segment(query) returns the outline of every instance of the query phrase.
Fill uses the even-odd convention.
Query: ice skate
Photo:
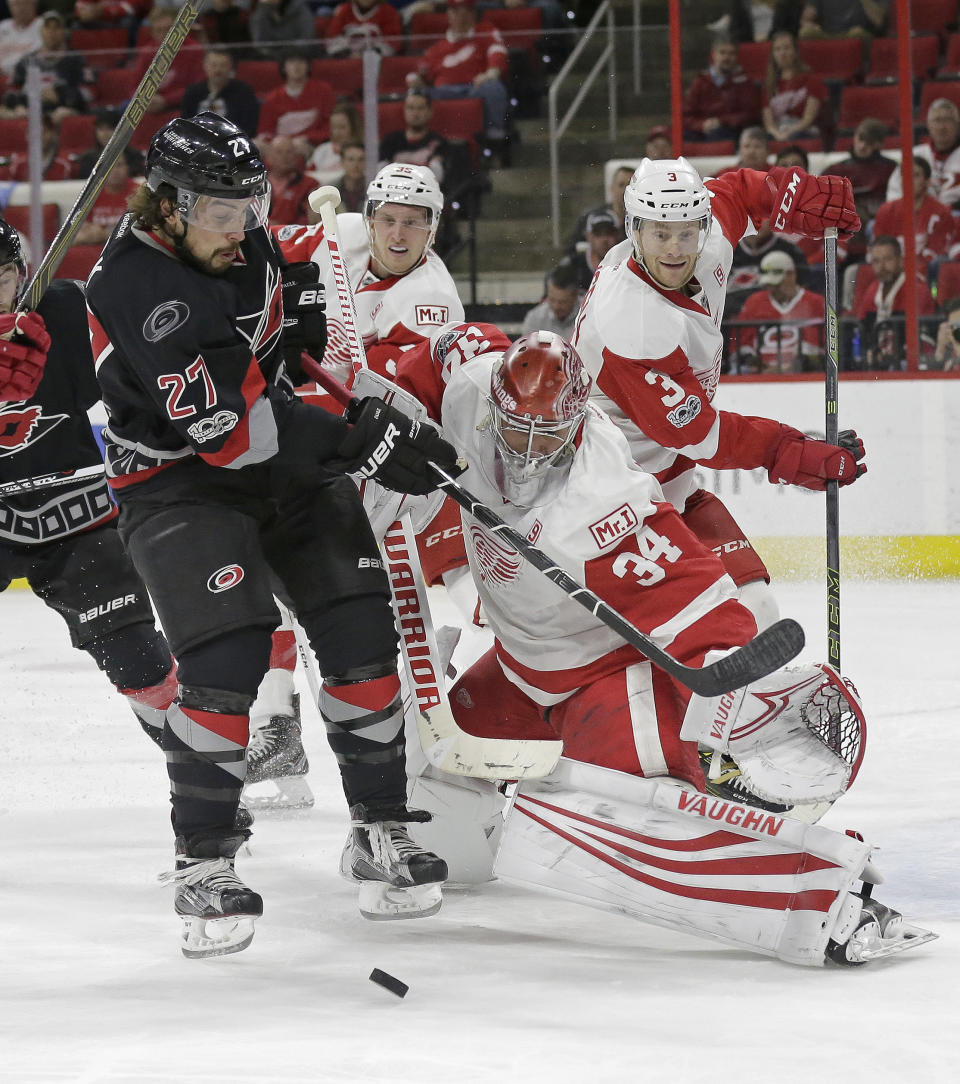
[[[937,939],[937,934],[906,922],[900,913],[872,898],[863,898],[862,908],[849,937],[841,943],[831,939],[825,952],[828,959],[842,966],[859,966],[880,958],[886,957]]]
[[[356,805],[351,809],[352,827],[341,861],[341,873],[360,884],[359,907],[362,916],[371,920],[389,920],[426,917],[437,912],[442,904],[441,883],[447,879],[447,865],[441,858],[415,844],[408,835],[405,823],[430,819],[428,814],[399,806],[379,809]]]
[[[234,871],[234,856],[245,840],[246,832],[229,836],[205,840],[193,849],[201,853],[189,855],[185,840],[177,838],[176,870],[159,875],[160,882],[175,884],[174,908],[183,921],[181,950],[186,957],[195,959],[229,954],[241,951],[249,945],[254,935],[254,920],[262,914],[262,898],[241,881]]]
[[[767,801],[750,792],[744,784],[740,770],[735,761],[729,756],[701,748],[699,754],[701,767],[704,773],[706,789],[708,793],[718,797],[775,813],[786,814],[792,806]],[[719,772],[714,765],[714,758],[719,758],[720,762]]]
[[[292,696],[292,714],[275,714],[258,726],[252,720],[251,739],[247,754],[247,775],[243,801],[249,808],[261,811],[307,809],[314,805],[314,797],[305,777],[310,767],[302,744],[299,693]]]

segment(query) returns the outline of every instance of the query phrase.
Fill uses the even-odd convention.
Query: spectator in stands
[[[332,110],[329,119],[329,139],[316,147],[309,159],[308,168],[313,172],[324,175],[323,183],[332,183],[332,177],[342,173],[341,148],[345,143],[351,142],[363,144],[364,134],[363,124],[357,107],[350,102],[339,102]]]
[[[728,279],[725,312],[728,318],[739,313],[749,296],[761,286],[760,277],[763,260],[770,254],[776,252],[789,256],[797,272],[798,282],[808,288],[813,287],[806,257],[794,242],[793,236],[773,232],[769,222],[763,222],[755,234],[744,237],[736,247]]]
[[[865,228],[874,218],[879,207],[887,198],[886,194],[888,182],[897,165],[893,160],[882,155],[881,149],[888,130],[883,122],[875,118],[865,118],[858,124],[854,133],[850,157],[825,168],[824,173],[849,178],[852,184],[858,213]]]
[[[403,24],[399,12],[385,0],[350,0],[337,6],[326,31],[326,49],[330,56],[360,56],[367,49],[373,49],[385,56],[401,52],[403,44]]]
[[[570,267],[578,288],[585,290],[589,287],[595,272],[606,253],[620,241],[622,232],[621,224],[610,210],[601,209],[587,215],[585,226],[586,247],[565,258],[559,266]]]
[[[365,148],[363,142],[346,142],[341,149],[343,173],[332,182],[341,193],[341,202],[336,209],[337,213],[352,212],[362,212],[365,208],[367,186]]]
[[[68,158],[59,153],[59,125],[51,113],[44,113],[42,119],[41,142],[42,179],[49,181],[70,179],[73,174],[73,165]],[[5,167],[0,168],[0,180],[10,180],[20,182],[30,181],[29,152],[19,151],[11,154]]]
[[[856,292],[853,314],[861,323],[861,342],[865,349],[867,367],[875,369],[900,369],[905,351],[904,321],[893,318],[898,314],[902,317],[905,308],[904,285],[905,280],[901,245],[895,236],[877,235],[870,246],[870,263],[877,282],[864,291]],[[935,304],[924,279],[918,275],[916,279],[917,316],[929,316],[935,312]]]
[[[820,137],[820,118],[827,103],[828,93],[822,79],[813,73],[800,58],[794,35],[781,31],[773,36],[763,96],[763,124],[771,138],[778,140]]]
[[[926,119],[928,138],[926,142],[913,148],[913,157],[924,157],[930,162],[932,171],[929,190],[932,195],[955,210],[960,210],[960,112],[953,102],[945,98],[937,98],[928,107]],[[901,174],[898,166],[891,174],[887,189],[887,201],[899,198],[903,195]]]
[[[525,314],[520,335],[526,335],[537,330],[551,331],[569,340],[572,335],[578,311],[581,294],[573,268],[562,263],[547,275],[547,296],[536,306],[532,308]]]
[[[774,165],[781,167],[788,168],[792,166],[798,166],[809,173],[809,157],[806,151],[798,145],[794,144],[790,144],[782,148],[776,155]]]
[[[924,158],[918,157],[914,159],[913,170],[914,197],[912,214],[907,213],[903,198],[883,203],[877,212],[873,226],[875,236],[893,235],[897,238],[902,248],[904,237],[903,226],[909,220],[914,223],[917,266],[918,273],[928,274],[931,263],[935,264],[946,257],[954,243],[956,234],[955,223],[950,208],[929,194],[931,171],[930,163]]]
[[[77,0],[73,10],[73,17],[76,24],[83,27],[98,28],[113,26],[122,26],[131,29],[147,15],[150,7],[150,0]]]
[[[96,111],[94,123],[94,145],[78,157],[74,169],[74,176],[84,180],[90,175],[104,148],[112,135],[121,115],[121,110],[109,107],[104,107]],[[132,177],[140,177],[143,173],[144,159],[141,152],[129,145],[125,148],[124,155],[127,161],[129,174]]]
[[[759,124],[761,117],[761,97],[759,88],[740,66],[737,57],[737,46],[729,36],[718,36],[712,45],[709,68],[697,75],[685,95],[683,109],[684,138],[691,140],[736,140],[745,127]]]
[[[260,115],[257,141],[265,143],[279,135],[291,137],[298,152],[307,160],[311,156],[314,148],[329,138],[329,119],[336,102],[336,96],[332,87],[324,80],[310,78],[310,59],[304,51],[297,49],[286,54],[280,61],[280,69],[284,84],[268,93],[263,100]]]
[[[566,247],[566,254],[572,257],[579,250],[586,247],[586,224],[588,217],[603,211],[612,212],[619,226],[618,242],[624,240],[626,236],[624,225],[625,218],[624,193],[634,171],[633,166],[621,165],[615,171],[612,177],[609,200],[606,204],[589,209],[580,215]]]
[[[317,186],[316,181],[304,173],[303,160],[290,136],[277,135],[267,144],[264,156],[271,188],[270,222],[274,225],[297,224],[305,226],[308,222],[309,206],[306,198]]]
[[[933,367],[947,371],[960,370],[960,296],[947,301],[943,307],[945,312],[945,318],[938,328],[933,360]]]
[[[260,54],[269,59],[276,59],[278,55],[285,55],[289,48],[303,49],[303,43],[315,40],[315,18],[306,0],[258,0],[257,6],[250,16],[249,25],[251,39],[261,47]]]
[[[444,38],[430,47],[424,55],[418,72],[407,76],[408,85],[417,89],[429,84],[431,98],[479,97],[483,101],[485,137],[492,148],[501,151],[506,150],[508,94],[503,80],[508,68],[508,53],[498,30],[476,30],[477,19],[474,0],[448,0],[447,9],[449,28]]]
[[[380,167],[391,162],[400,162],[430,167],[442,187],[444,177],[444,164],[447,151],[447,142],[444,137],[431,129],[432,105],[429,97],[424,91],[412,90],[406,94],[403,105],[404,127],[387,133],[381,140],[379,151]]]
[[[730,0],[728,12],[708,27],[713,31],[728,33],[736,42],[766,42],[778,31],[797,32],[800,18],[800,3],[796,0]]]
[[[39,49],[43,46],[41,31],[41,20],[37,14],[36,0],[7,0],[11,17],[0,20],[0,75],[10,79],[19,60],[26,55]]]
[[[105,244],[116,224],[127,210],[127,201],[139,187],[139,182],[132,177],[127,159],[122,155],[112,167],[106,178],[104,185],[88,215],[80,228],[74,243],[79,244]]]
[[[159,83],[158,89],[146,107],[147,112],[154,113],[178,110],[184,93],[189,85],[203,79],[202,54],[197,41],[188,38],[174,58],[168,70]],[[138,81],[142,78],[155,56],[159,45],[163,40],[173,23],[177,8],[158,3],[150,11],[145,22],[150,34],[150,40],[137,48],[133,67]]]
[[[648,133],[645,142],[645,156],[652,160],[662,160],[674,158],[670,126],[665,125],[652,126]]]
[[[754,126],[744,129],[738,142],[738,160],[734,165],[717,171],[716,175],[720,176],[725,173],[743,168],[747,168],[765,172],[769,170],[770,166],[768,161],[769,151],[769,138],[765,129],[760,126]]]
[[[42,108],[52,115],[57,124],[67,115],[86,112],[88,103],[87,89],[92,83],[92,78],[79,54],[68,52],[66,30],[63,17],[57,11],[48,11],[42,16],[41,35],[43,44],[41,48],[22,57],[16,64],[10,86],[3,99],[4,116],[27,115],[27,98],[25,90],[28,67],[34,67],[40,71]]]
[[[773,250],[764,256],[760,264],[759,284],[767,288],[751,293],[737,316],[739,321],[753,322],[754,326],[738,328],[736,334],[740,344],[737,354],[738,369],[742,372],[790,372],[809,371],[822,366],[822,340],[825,317],[825,303],[822,295],[806,289],[799,284],[796,264],[788,252]]]
[[[249,25],[250,12],[234,3],[234,0],[210,0],[210,7],[200,16],[199,23],[208,42],[226,45],[235,45],[251,41]]]
[[[800,39],[835,39],[851,37],[860,37],[870,41],[873,37],[883,33],[888,14],[889,0],[807,0],[800,17],[799,35]]]
[[[182,116],[189,118],[205,111],[213,112],[228,119],[251,137],[257,134],[260,109],[260,103],[251,85],[235,77],[233,54],[230,49],[221,45],[213,45],[206,50],[203,61],[205,80],[189,85],[183,96],[181,111]]]

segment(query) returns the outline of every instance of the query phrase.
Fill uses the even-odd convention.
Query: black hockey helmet
[[[203,112],[192,118],[175,118],[158,131],[151,142],[146,158],[145,173],[147,186],[155,192],[163,182],[178,189],[177,207],[186,221],[195,221],[192,213],[200,198],[205,196],[218,200],[246,200],[250,209],[244,228],[249,229],[266,221],[270,190],[266,167],[255,145],[245,133],[230,121],[212,112]],[[197,223],[215,229],[219,227],[206,223]]]
[[[0,217],[0,267],[9,263],[14,263],[21,275],[26,275],[26,265],[19,233],[14,227],[5,220]]]

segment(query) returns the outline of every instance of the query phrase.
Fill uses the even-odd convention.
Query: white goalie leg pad
[[[821,966],[829,940],[849,934],[861,899],[852,894],[870,860],[871,846],[849,836],[697,792],[681,784],[658,782],[564,759],[549,778],[519,785],[508,810],[494,871],[501,879],[578,902],[629,915],[657,925],[708,938],[797,964]]]
[[[866,731],[864,716],[854,687],[824,663],[783,668],[747,686],[711,699],[692,695],[685,715],[680,737],[731,755],[739,766],[744,784],[751,792],[766,800],[791,804],[830,801],[842,795],[853,781],[863,756]]]

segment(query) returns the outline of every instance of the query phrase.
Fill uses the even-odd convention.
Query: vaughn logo
[[[417,305],[415,309],[416,322],[423,325],[428,325],[441,326],[449,321],[449,310],[447,306],[435,305]]]
[[[165,337],[184,324],[190,315],[190,309],[185,302],[177,300],[164,301],[152,311],[145,320],[142,331],[146,341],[154,343]]]
[[[245,574],[241,566],[234,564],[222,567],[210,575],[206,585],[208,590],[212,593],[221,593],[232,588],[242,581]]]
[[[69,416],[65,414],[44,415],[41,407],[37,405],[26,406],[21,403],[0,403],[0,458],[11,455],[24,449],[38,441]]]

